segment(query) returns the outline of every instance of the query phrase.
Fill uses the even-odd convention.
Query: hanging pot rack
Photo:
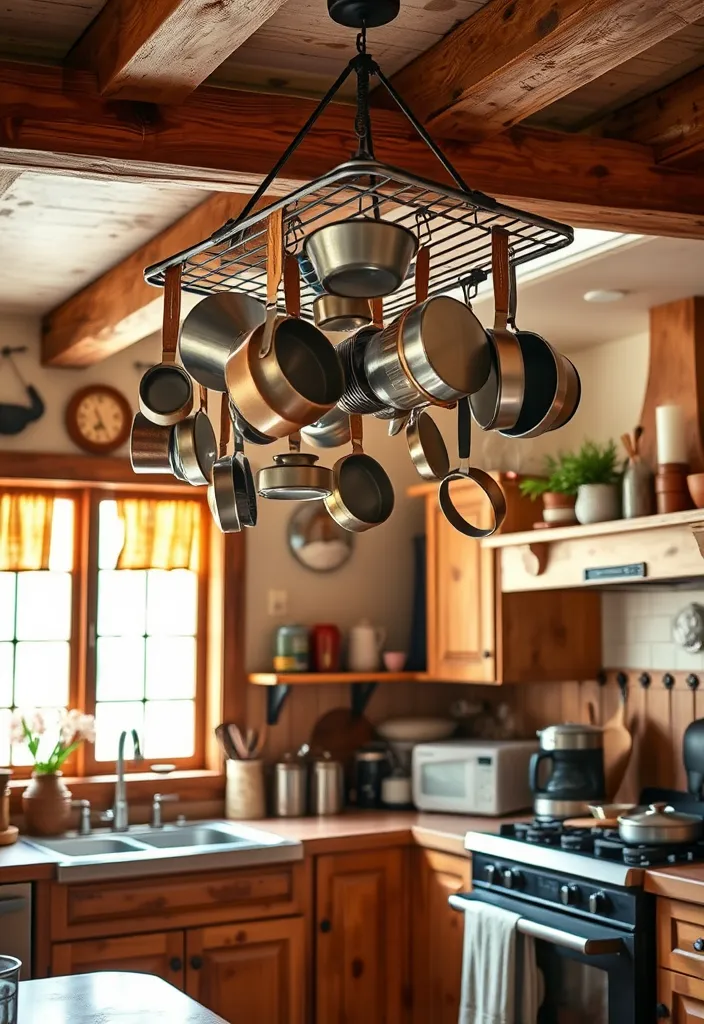
[[[491,230],[500,226],[508,232],[512,264],[524,264],[558,250],[574,241],[571,227],[508,206],[479,191],[470,189],[444,153],[437,146],[366,49],[366,25],[373,23],[365,0],[335,0],[329,4],[332,18],[360,28],[356,53],[244,207],[240,215],[203,240],[145,269],[145,278],[151,284],[163,287],[167,269],[180,264],[182,289],[200,295],[235,290],[266,300],[267,220],[272,212],[282,209],[286,248],[293,256],[301,256],[306,236],[325,223],[371,216],[398,223],[415,232],[431,252],[429,296],[459,287],[472,271],[491,273]],[[323,112],[352,73],[357,78],[357,108],[353,124],[358,146],[352,158],[263,208],[254,209]],[[451,186],[431,181],[381,162],[374,158],[369,100],[370,77],[375,76],[453,181]],[[392,318],[414,301],[413,273],[384,303],[385,319]],[[312,305],[319,292],[309,281],[301,282],[301,314],[313,319]]]

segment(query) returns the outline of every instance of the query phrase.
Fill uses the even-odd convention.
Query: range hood
[[[704,574],[704,508],[690,511],[599,523],[585,526],[571,526],[496,535],[483,541],[482,546],[497,549],[502,592],[511,592],[666,583],[686,583],[695,580],[701,585]]]

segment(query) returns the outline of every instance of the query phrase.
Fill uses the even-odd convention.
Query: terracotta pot
[[[554,492],[547,492],[542,495],[544,508],[552,509],[557,508],[563,508],[565,509],[574,508],[577,496]]]
[[[52,836],[59,835],[67,831],[71,810],[71,793],[63,782],[61,771],[53,774],[41,774],[33,773],[31,780],[24,792],[22,799],[26,833],[31,835]]]
[[[569,525],[578,522],[574,511],[576,496],[553,492],[546,492],[543,496],[543,521],[550,525]]]

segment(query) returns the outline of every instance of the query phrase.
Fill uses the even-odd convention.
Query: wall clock
[[[109,385],[93,384],[80,389],[72,396],[66,408],[65,417],[66,428],[71,439],[77,446],[92,454],[105,455],[114,451],[127,441],[130,433],[133,414],[129,402],[119,391]]]

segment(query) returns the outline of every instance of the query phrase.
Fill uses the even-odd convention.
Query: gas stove
[[[618,886],[634,886],[642,884],[644,869],[657,866],[683,864],[704,860],[704,840],[688,844],[658,845],[629,845],[621,839],[617,829],[568,827],[557,821],[537,821],[502,825],[498,835],[474,832],[466,833],[465,848],[475,853],[488,855],[532,866]]]

